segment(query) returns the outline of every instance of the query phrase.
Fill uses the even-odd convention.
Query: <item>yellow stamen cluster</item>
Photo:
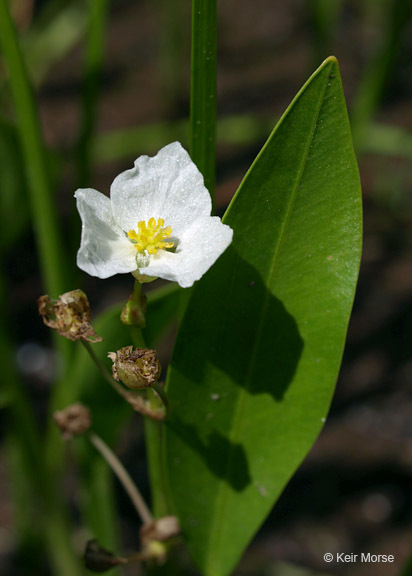
[[[169,226],[164,229],[164,218],[159,218],[156,224],[156,219],[151,217],[146,225],[146,221],[139,221],[137,227],[139,231],[131,230],[128,231],[128,236],[140,253],[156,254],[158,249],[165,249],[172,248],[175,244],[172,242],[165,242],[164,240],[170,236],[172,232],[172,228]]]

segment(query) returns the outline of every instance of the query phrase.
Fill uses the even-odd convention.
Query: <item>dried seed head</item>
[[[44,295],[38,298],[38,310],[43,319],[44,323],[51,328],[56,330],[62,336],[74,341],[77,340],[85,340],[91,342],[98,342],[103,340],[95,332],[91,324],[91,313],[89,303],[86,294],[81,290],[75,290],[62,294],[58,300],[51,299],[48,295]]]
[[[93,572],[102,573],[118,565],[127,563],[127,559],[115,556],[115,555],[101,547],[96,540],[89,540],[87,543],[84,555],[84,562],[87,569]]]
[[[119,350],[115,353],[109,353],[108,356],[112,360],[113,364],[112,368],[113,376],[116,380],[121,381],[128,387],[132,389],[140,389],[149,388],[158,381],[161,373],[161,366],[155,350],[147,349],[137,349],[133,350],[133,346],[128,346]]]
[[[54,419],[57,425],[60,429],[64,438],[69,439],[74,435],[79,435],[89,430],[91,426],[91,415],[89,409],[82,404],[78,403],[67,407],[63,410],[54,413]]]

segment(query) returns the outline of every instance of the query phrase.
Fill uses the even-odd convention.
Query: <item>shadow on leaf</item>
[[[228,439],[234,426],[242,426],[241,419],[235,422],[237,410],[245,394],[255,395],[266,394],[268,402],[282,402],[293,379],[304,345],[295,320],[282,303],[269,289],[256,269],[240,257],[232,245],[195,288],[176,345],[172,362],[174,382],[169,394],[174,409],[170,427],[184,442],[199,454],[214,475],[226,480],[235,490],[242,490],[251,480],[246,452],[243,446]],[[221,400],[213,405],[213,419],[205,419],[205,404],[216,391]]]
[[[183,423],[179,418],[173,417],[169,423],[170,428],[203,459],[205,463],[214,475],[227,481],[234,490],[238,491],[242,491],[251,481],[247,459],[245,451],[242,445],[232,442],[216,430],[212,430],[207,436],[206,441],[202,441],[194,425]],[[228,470],[226,465],[227,461],[227,454],[232,453],[237,465]]]

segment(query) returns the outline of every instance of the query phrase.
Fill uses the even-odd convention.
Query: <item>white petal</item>
[[[83,223],[81,241],[81,245],[77,255],[77,266],[94,277],[105,278],[120,273],[133,272],[136,268],[136,250],[116,223],[113,217],[110,199],[93,189],[78,189],[75,194],[77,201],[77,207]]]
[[[177,141],[164,147],[154,157],[142,156],[135,161],[135,167],[120,174],[113,182],[111,188],[111,197],[113,214],[119,226],[127,232],[131,229],[137,229],[137,223],[141,220],[147,221],[152,217],[165,219],[165,226],[172,226],[172,237],[180,237],[185,230],[196,220],[202,216],[209,216],[211,212],[211,203],[210,196],[204,185],[203,177],[187,153]]]
[[[141,273],[150,276],[157,276],[169,280],[178,282],[184,288],[189,287],[207,271],[230,244],[232,240],[233,231],[229,226],[222,224],[219,217],[204,217],[198,219],[184,234],[181,238],[176,253],[161,251],[151,257],[149,267],[139,269]]]

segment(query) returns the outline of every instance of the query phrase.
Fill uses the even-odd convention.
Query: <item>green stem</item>
[[[191,141],[190,150],[192,159],[204,176],[205,184],[213,199],[215,184],[216,156],[216,121],[217,85],[217,0],[192,0],[192,37],[191,60],[191,110],[190,115]]]
[[[82,343],[99,371],[103,377],[115,391],[125,399],[128,399],[129,394],[111,375],[98,357],[95,353],[90,343],[86,341],[82,340]]]
[[[139,516],[144,524],[149,523],[153,520],[152,516],[140,492],[128,473],[127,471],[117,457],[103,440],[94,432],[90,432],[88,435],[90,441],[106,461],[123,486],[125,490],[128,494]]]
[[[152,500],[152,510],[155,517],[160,517],[168,514],[169,508],[167,500],[166,481],[164,469],[163,452],[163,442],[164,428],[162,423],[146,417],[144,421],[145,429],[145,435],[147,456]],[[131,332],[133,343],[135,347],[145,347],[145,344],[141,329],[132,326]]]
[[[51,295],[56,296],[64,292],[63,244],[60,236],[55,197],[53,198],[47,166],[47,160],[42,137],[39,119],[34,98],[18,42],[16,31],[9,12],[7,0],[0,0],[0,41],[2,46],[4,58],[7,65],[14,105],[18,121],[18,128],[27,174],[32,211],[41,269],[46,290]]]
[[[166,413],[168,414],[170,409],[170,404],[166,393],[164,389],[160,383],[156,382],[153,386],[153,388],[159,396],[161,399],[166,409]]]
[[[163,423],[146,417],[144,422],[145,428],[145,432],[146,448],[152,499],[152,510],[155,517],[162,517],[169,514],[169,506],[167,498],[166,480],[165,476],[163,455],[164,427]]]

